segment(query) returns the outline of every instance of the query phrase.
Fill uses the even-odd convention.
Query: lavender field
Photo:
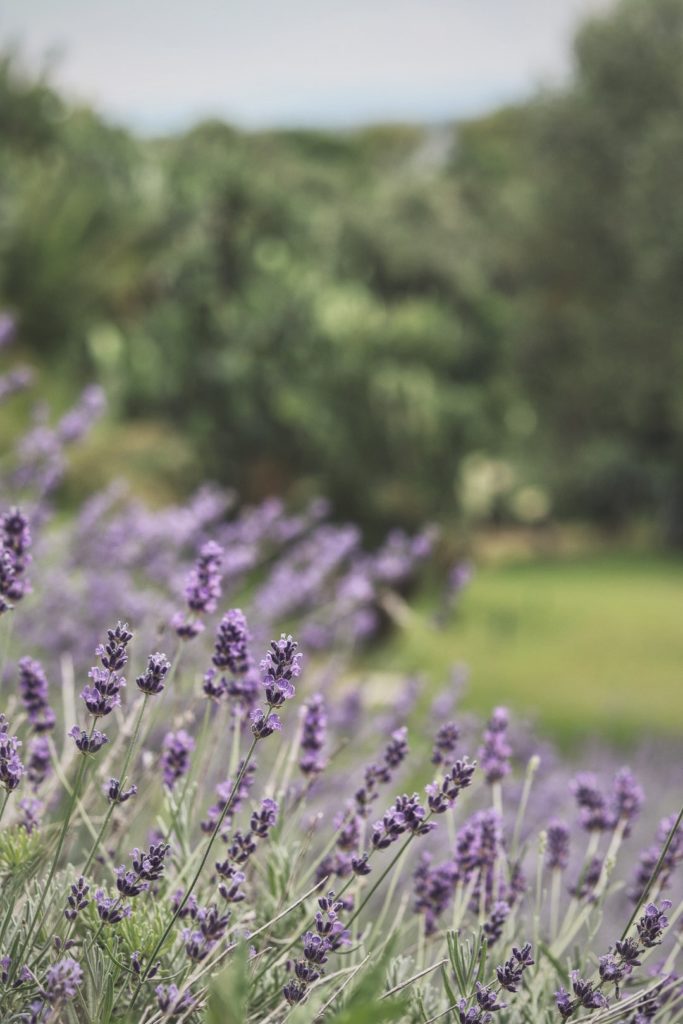
[[[3,5],[0,36],[0,1024],[683,1024],[683,0],[290,0],[116,0],[35,0]]]
[[[2,1022],[305,1022],[425,1022],[680,1021],[683,999],[676,964],[680,950],[683,768],[677,748],[662,741],[631,750],[629,768],[604,744],[585,747],[569,761],[504,706],[492,706],[483,720],[459,706],[466,678],[456,666],[435,695],[408,676],[388,695],[357,684],[358,659],[410,613],[410,593],[432,560],[438,531],[391,532],[379,546],[366,548],[359,528],[335,524],[323,499],[294,514],[275,499],[249,508],[218,487],[203,487],[186,505],[151,511],[115,484],[94,494],[68,520],[55,516],[54,499],[70,455],[103,411],[103,394],[93,387],[60,419],[43,414],[3,460],[2,550],[0,584],[3,664],[0,739],[2,920],[0,926]],[[445,605],[457,600],[470,575],[464,569],[451,577]],[[6,401],[25,382],[3,378]]]

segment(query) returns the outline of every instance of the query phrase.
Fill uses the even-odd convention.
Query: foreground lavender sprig
[[[645,951],[660,944],[663,932],[668,925],[666,912],[671,906],[671,901],[663,900],[659,907],[653,903],[646,906],[643,914],[636,923],[637,938],[623,938],[617,941],[612,950],[599,959],[599,982],[595,983],[582,978],[578,970],[571,971],[573,997],[562,986],[555,995],[557,1008],[563,1021],[569,1020],[579,1008],[593,1010],[608,1006],[608,999],[601,990],[608,985],[614,985],[616,998],[619,999],[619,986],[641,962],[641,958]]]
[[[268,653],[261,663],[261,667],[266,704],[266,709],[261,711],[261,719],[252,719],[252,742],[243,761],[230,794],[217,820],[200,861],[188,887],[179,901],[167,926],[148,959],[151,965],[163,946],[175,922],[190,899],[225,820],[232,807],[259,741],[271,734],[268,730],[269,720],[274,716],[273,707],[280,707],[294,696],[295,690],[292,679],[298,677],[301,671],[301,655],[298,651],[298,645],[291,635],[282,634],[279,641],[272,641]],[[149,964],[147,969],[141,974],[130,1005],[134,1006],[149,972]]]

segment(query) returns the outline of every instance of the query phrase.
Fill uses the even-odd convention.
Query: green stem
[[[9,798],[9,792],[7,789],[2,800],[2,805],[0,808],[0,821],[4,814]]]

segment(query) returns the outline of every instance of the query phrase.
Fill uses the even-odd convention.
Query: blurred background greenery
[[[682,566],[673,552],[683,541],[683,0],[624,0],[609,13],[584,25],[575,42],[575,72],[568,85],[474,120],[447,124],[378,126],[349,131],[241,131],[215,120],[161,139],[138,136],[64,97],[8,50],[0,63],[0,306],[18,318],[18,340],[7,359],[32,364],[52,405],[63,409],[86,381],[99,380],[107,391],[111,413],[75,461],[63,502],[68,505],[118,473],[153,503],[184,493],[206,477],[229,483],[250,501],[278,492],[296,502],[318,492],[330,496],[338,516],[355,518],[373,536],[391,526],[437,521],[446,527],[446,557],[473,547],[483,561],[450,646],[407,630],[389,655],[409,667],[472,660],[486,699],[548,705],[550,717],[588,713],[606,725],[615,700],[630,701],[630,721],[671,728],[671,701],[680,711]],[[29,400],[2,411],[0,433],[6,441],[29,417]],[[578,560],[562,556],[576,523],[590,540]],[[502,561],[492,536],[508,538]]]

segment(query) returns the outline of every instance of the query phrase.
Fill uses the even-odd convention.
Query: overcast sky
[[[59,55],[53,79],[74,95],[94,103],[102,111],[137,128],[154,131],[182,127],[201,115],[217,115],[249,128],[273,125],[349,125],[382,120],[438,120],[473,114],[528,95],[537,85],[559,83],[569,72],[572,33],[583,16],[610,6],[611,0],[17,0],[7,1],[0,12],[0,38],[3,44],[17,43],[26,58],[35,63],[49,54]]]

